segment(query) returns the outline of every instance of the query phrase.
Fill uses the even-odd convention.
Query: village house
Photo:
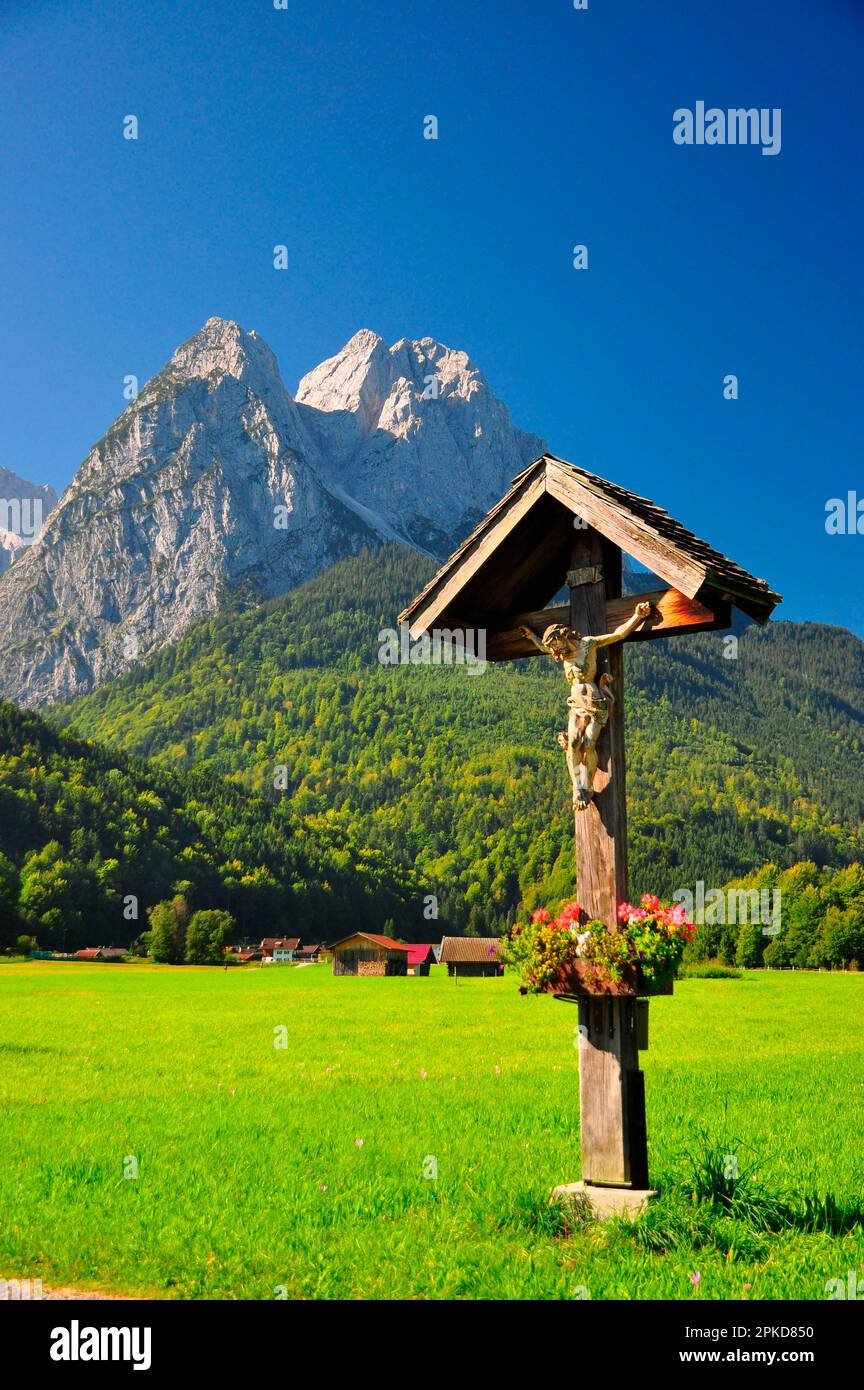
[[[321,958],[322,948],[318,943],[301,946],[294,956],[295,961],[308,963],[310,962],[317,963]]]
[[[333,975],[406,976],[408,967],[408,947],[385,936],[361,932],[356,932],[332,945]]]
[[[441,945],[440,963],[447,965],[448,975],[489,977],[503,974],[503,966],[500,960],[500,939],[496,937],[443,937]]]
[[[283,937],[279,938],[268,937],[262,940],[259,948],[263,956],[271,958],[274,963],[283,963],[293,961],[300,945],[300,938]]]

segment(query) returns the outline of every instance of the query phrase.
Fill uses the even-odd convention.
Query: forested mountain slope
[[[347,558],[304,586],[253,611],[223,615],[199,624],[177,643],[118,681],[51,714],[83,734],[170,766],[208,769],[268,798],[289,800],[296,816],[314,816],[413,869],[439,900],[441,919],[448,930],[499,928],[520,903],[572,890],[572,828],[567,779],[555,734],[565,723],[564,686],[560,673],[542,660],[490,667],[480,676],[455,667],[381,666],[378,635],[429,577],[432,562],[399,546]],[[742,631],[734,660],[722,633],[627,646],[631,892],[668,891],[700,881],[717,886],[766,862],[842,864],[864,854],[864,644],[840,629],[778,622]]]
[[[372,930],[388,917],[407,935],[422,919],[422,895],[414,873],[365,846],[348,822],[333,826],[326,817],[297,817],[287,802],[271,804],[206,771],[177,770],[104,749],[48,726],[40,717],[0,701],[0,946],[23,930],[35,934],[41,946],[64,950],[88,944],[128,944],[147,927],[146,909],[184,884],[193,908],[226,907],[236,916],[239,935],[263,935],[292,927],[308,940],[325,940],[342,934],[346,920]]]

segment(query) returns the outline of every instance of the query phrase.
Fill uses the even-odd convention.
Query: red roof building
[[[430,966],[436,962],[435,951],[435,944],[408,943],[408,973],[416,975],[428,975]]]
[[[278,938],[272,937],[262,939],[259,949],[266,954],[272,954],[274,950],[295,952],[300,944],[300,938],[294,938],[282,937]]]

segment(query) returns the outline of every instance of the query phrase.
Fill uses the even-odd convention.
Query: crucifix
[[[679,524],[649,500],[547,453],[533,462],[399,618],[409,624],[412,637],[435,630],[455,640],[467,629],[486,628],[487,662],[545,653],[563,667],[569,687],[567,729],[557,735],[566,757],[574,822],[576,894],[587,917],[617,931],[617,905],[628,898],[623,649],[628,642],[730,627],[732,604],[764,624],[781,596]],[[582,1181],[557,1187],[554,1195],[587,1203],[598,1216],[638,1210],[650,1195],[645,1090],[638,1053],[647,1046],[648,995],[672,992],[671,982],[586,984],[571,980],[550,990],[578,1004]],[[623,554],[632,555],[670,587],[628,597],[622,591]],[[568,604],[547,606],[565,586]]]

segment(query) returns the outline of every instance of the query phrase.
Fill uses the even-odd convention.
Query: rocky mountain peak
[[[42,534],[0,577],[0,607],[7,624],[0,632],[0,694],[34,706],[91,689],[181,635],[190,624],[230,603],[252,604],[290,589],[343,556],[384,539],[398,540],[438,556],[447,555],[528,462],[544,450],[543,441],[520,430],[467,355],[429,338],[388,343],[370,329],[359,330],[338,353],[303,377],[295,401],[282,383],[275,357],[263,339],[231,320],[213,316],[146,384],[85,458]]]
[[[218,381],[229,375],[239,381],[257,375],[279,378],[278,363],[270,348],[255,331],[246,332],[234,321],[212,316],[196,335],[176,349],[168,364],[168,370],[188,380],[197,378]]]
[[[301,380],[295,397],[298,402],[322,411],[349,411],[356,415],[361,428],[367,432],[375,428],[380,411],[392,383],[390,352],[384,339],[369,329],[362,329],[349,340],[339,353],[322,363]]]

